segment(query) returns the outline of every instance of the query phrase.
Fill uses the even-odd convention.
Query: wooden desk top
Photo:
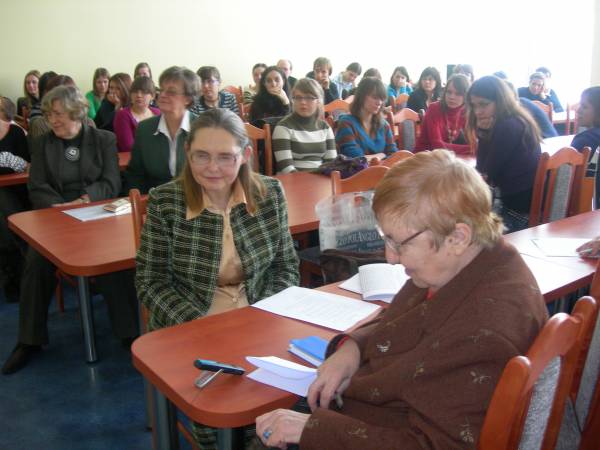
[[[4,175],[0,175],[0,187],[7,186],[22,184],[26,184],[28,180],[28,175],[27,171],[22,173],[16,173]],[[127,166],[131,157],[131,153],[127,152],[119,152],[118,154],[120,170],[124,170]]]
[[[555,257],[547,256],[530,240],[540,238],[592,238],[600,234],[600,210],[586,213],[505,235],[506,241],[514,245],[525,258],[537,279],[542,291],[560,283],[559,279],[571,279],[571,285],[581,286],[590,283],[595,272],[598,260],[590,258],[572,257]],[[547,266],[535,263],[534,260],[540,260],[561,267],[561,271],[552,270]],[[536,264],[539,269],[539,277],[534,268]],[[565,286],[564,292],[569,287]],[[548,294],[552,293],[551,289]]]
[[[106,219],[84,222],[62,213],[63,208],[48,208],[15,214],[8,218],[9,227],[39,252],[68,274],[78,276],[95,276],[120,270],[130,269],[135,266],[135,251],[131,218],[129,214]],[[289,223],[292,234],[318,229],[318,221],[314,208],[317,201],[330,194],[330,178],[321,175],[308,173],[295,173],[276,177],[282,181],[288,201]]]
[[[48,208],[15,214],[8,218],[9,227],[35,249],[66,273],[77,276],[93,276],[131,268],[135,266],[134,257],[135,253],[132,220],[130,214],[92,221],[82,222],[62,212],[65,208]]]
[[[198,357],[230,363],[244,367],[247,375],[257,368],[246,361],[244,356],[275,356],[304,363],[287,351],[289,339],[317,335],[329,340],[335,333],[331,330],[276,315],[251,307],[247,307],[218,315],[206,317],[174,327],[159,330],[143,335],[134,342],[132,349],[133,365],[172,402],[191,419],[213,427],[230,428],[254,423],[257,416],[277,408],[290,408],[297,399],[296,395],[256,382],[246,377],[221,374],[205,388],[201,390],[195,387],[194,380],[200,373],[192,364]]]
[[[27,171],[22,173],[15,173],[0,175],[0,187],[9,186],[13,185],[26,184],[28,180],[28,175]]]
[[[288,206],[288,219],[290,231],[292,235],[318,229],[319,223],[315,210],[315,206],[321,199],[329,197],[332,191],[330,178],[321,174],[302,172],[293,173],[274,176],[282,183],[285,193]]]

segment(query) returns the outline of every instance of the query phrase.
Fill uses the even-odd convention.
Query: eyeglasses
[[[201,81],[201,85],[206,85],[211,86],[215,84],[219,83],[219,80],[215,79],[204,79]]]
[[[173,90],[164,90],[159,93],[161,96],[170,97],[178,96],[182,96],[186,95],[185,92],[180,92]]]
[[[379,224],[376,224],[376,229],[378,233],[388,247],[396,253],[401,255],[402,247],[404,246],[412,240],[419,236],[421,234],[428,230],[424,229],[415,233],[402,241],[398,243],[388,236],[385,235]]]
[[[301,96],[297,95],[299,96],[294,96],[292,97],[293,101],[298,102],[307,102],[309,103],[318,100],[318,98],[317,97],[309,96]]]
[[[189,154],[189,159],[192,165],[201,167],[209,165],[212,160],[214,159],[217,166],[221,168],[231,168],[236,164],[237,160],[241,154],[241,151],[237,153],[220,153],[214,158],[208,153],[204,151],[194,151]]]

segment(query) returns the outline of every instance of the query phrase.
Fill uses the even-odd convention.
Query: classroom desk
[[[32,247],[64,272],[77,277],[81,317],[84,339],[86,361],[93,362],[97,360],[94,332],[93,314],[89,291],[88,278],[121,270],[133,268],[135,251],[134,247],[133,228],[130,215],[123,215],[95,221],[82,222],[62,212],[65,208],[48,208],[14,214],[8,218],[9,228],[22,238]]]
[[[0,187],[7,186],[22,184],[26,184],[28,181],[28,175],[27,171],[22,173],[15,173],[4,175],[0,175]],[[131,152],[118,152],[119,164],[120,170],[124,170],[127,166],[131,157]]]
[[[12,230],[62,271],[77,278],[83,331],[86,362],[93,362],[97,360],[92,307],[89,293],[88,278],[135,267],[135,251],[131,218],[129,214],[94,221],[82,222],[61,212],[67,208],[48,208],[14,214],[8,218],[9,228]],[[314,208],[316,202],[330,194],[330,178],[318,174],[302,173],[287,174],[276,177],[282,181],[288,203],[290,232],[297,234],[318,229],[318,221]]]
[[[296,395],[256,382],[246,377],[221,374],[201,391],[193,383],[199,372],[193,365],[193,361],[199,357],[221,361],[241,366],[249,373],[257,368],[245,360],[245,356],[276,356],[301,363],[304,362],[286,351],[290,339],[304,336],[315,335],[328,339],[335,335],[334,331],[314,325],[280,316],[251,307],[241,309],[203,318],[183,324],[145,334],[134,342],[131,349],[133,364],[155,388],[155,428],[157,448],[161,450],[177,448],[177,434],[170,411],[170,402],[192,420],[219,429],[219,449],[231,448],[230,436],[231,428],[254,423],[257,416],[277,408],[290,408],[297,399]]]
[[[598,260],[592,258],[570,257],[553,257],[544,255],[530,239],[558,237],[571,238],[590,238],[600,235],[600,209],[581,214],[505,235],[506,240],[516,247],[522,255],[526,255],[531,258],[546,261],[577,273],[579,275],[571,281],[577,288],[589,285],[595,272]]]

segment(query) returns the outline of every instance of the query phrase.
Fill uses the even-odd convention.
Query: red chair
[[[273,162],[272,139],[270,124],[265,123],[261,129],[248,123],[245,123],[246,132],[252,143],[253,151],[253,167],[256,172],[260,172],[259,162],[258,141],[264,141],[264,165],[265,167],[264,174],[269,176],[273,175]]]
[[[580,213],[581,195],[584,177],[586,173],[590,150],[587,146],[581,153],[571,147],[565,147],[551,156],[546,153],[542,153],[538,166],[534,183],[529,219],[529,228],[561,218],[568,217]],[[565,175],[558,172],[564,167],[570,169],[571,173],[565,185]],[[561,195],[557,195],[560,191]]]
[[[563,313],[559,313],[552,317],[545,325],[525,356],[515,356],[507,364],[496,387],[486,414],[477,445],[478,450],[510,450],[518,448],[523,436],[524,428],[527,432],[526,437],[534,441],[529,443],[535,446],[542,444],[541,450],[549,450],[558,432],[555,426],[557,419],[560,427],[560,421],[574,373],[575,367],[569,365],[567,356],[572,349],[580,350],[576,345],[581,336],[582,320]],[[537,417],[544,423],[532,424],[527,414],[532,406],[544,408],[549,414],[546,420],[542,417]],[[556,381],[556,390],[548,396],[539,395],[542,387],[552,386]],[[546,402],[538,405],[540,398]]]

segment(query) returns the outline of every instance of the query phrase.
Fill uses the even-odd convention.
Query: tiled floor
[[[46,450],[151,449],[151,433],[145,429],[145,404],[142,377],[132,366],[130,353],[122,347],[121,342],[112,335],[105,305],[100,296],[95,298],[94,305],[97,345],[99,361],[90,365],[84,362],[82,339],[75,292],[66,289],[66,313],[59,313],[54,302],[50,305],[49,322],[50,344],[27,367],[16,373],[8,376],[0,375],[0,450],[42,449]],[[2,364],[15,344],[17,332],[18,304],[7,304],[0,289],[0,360]]]

